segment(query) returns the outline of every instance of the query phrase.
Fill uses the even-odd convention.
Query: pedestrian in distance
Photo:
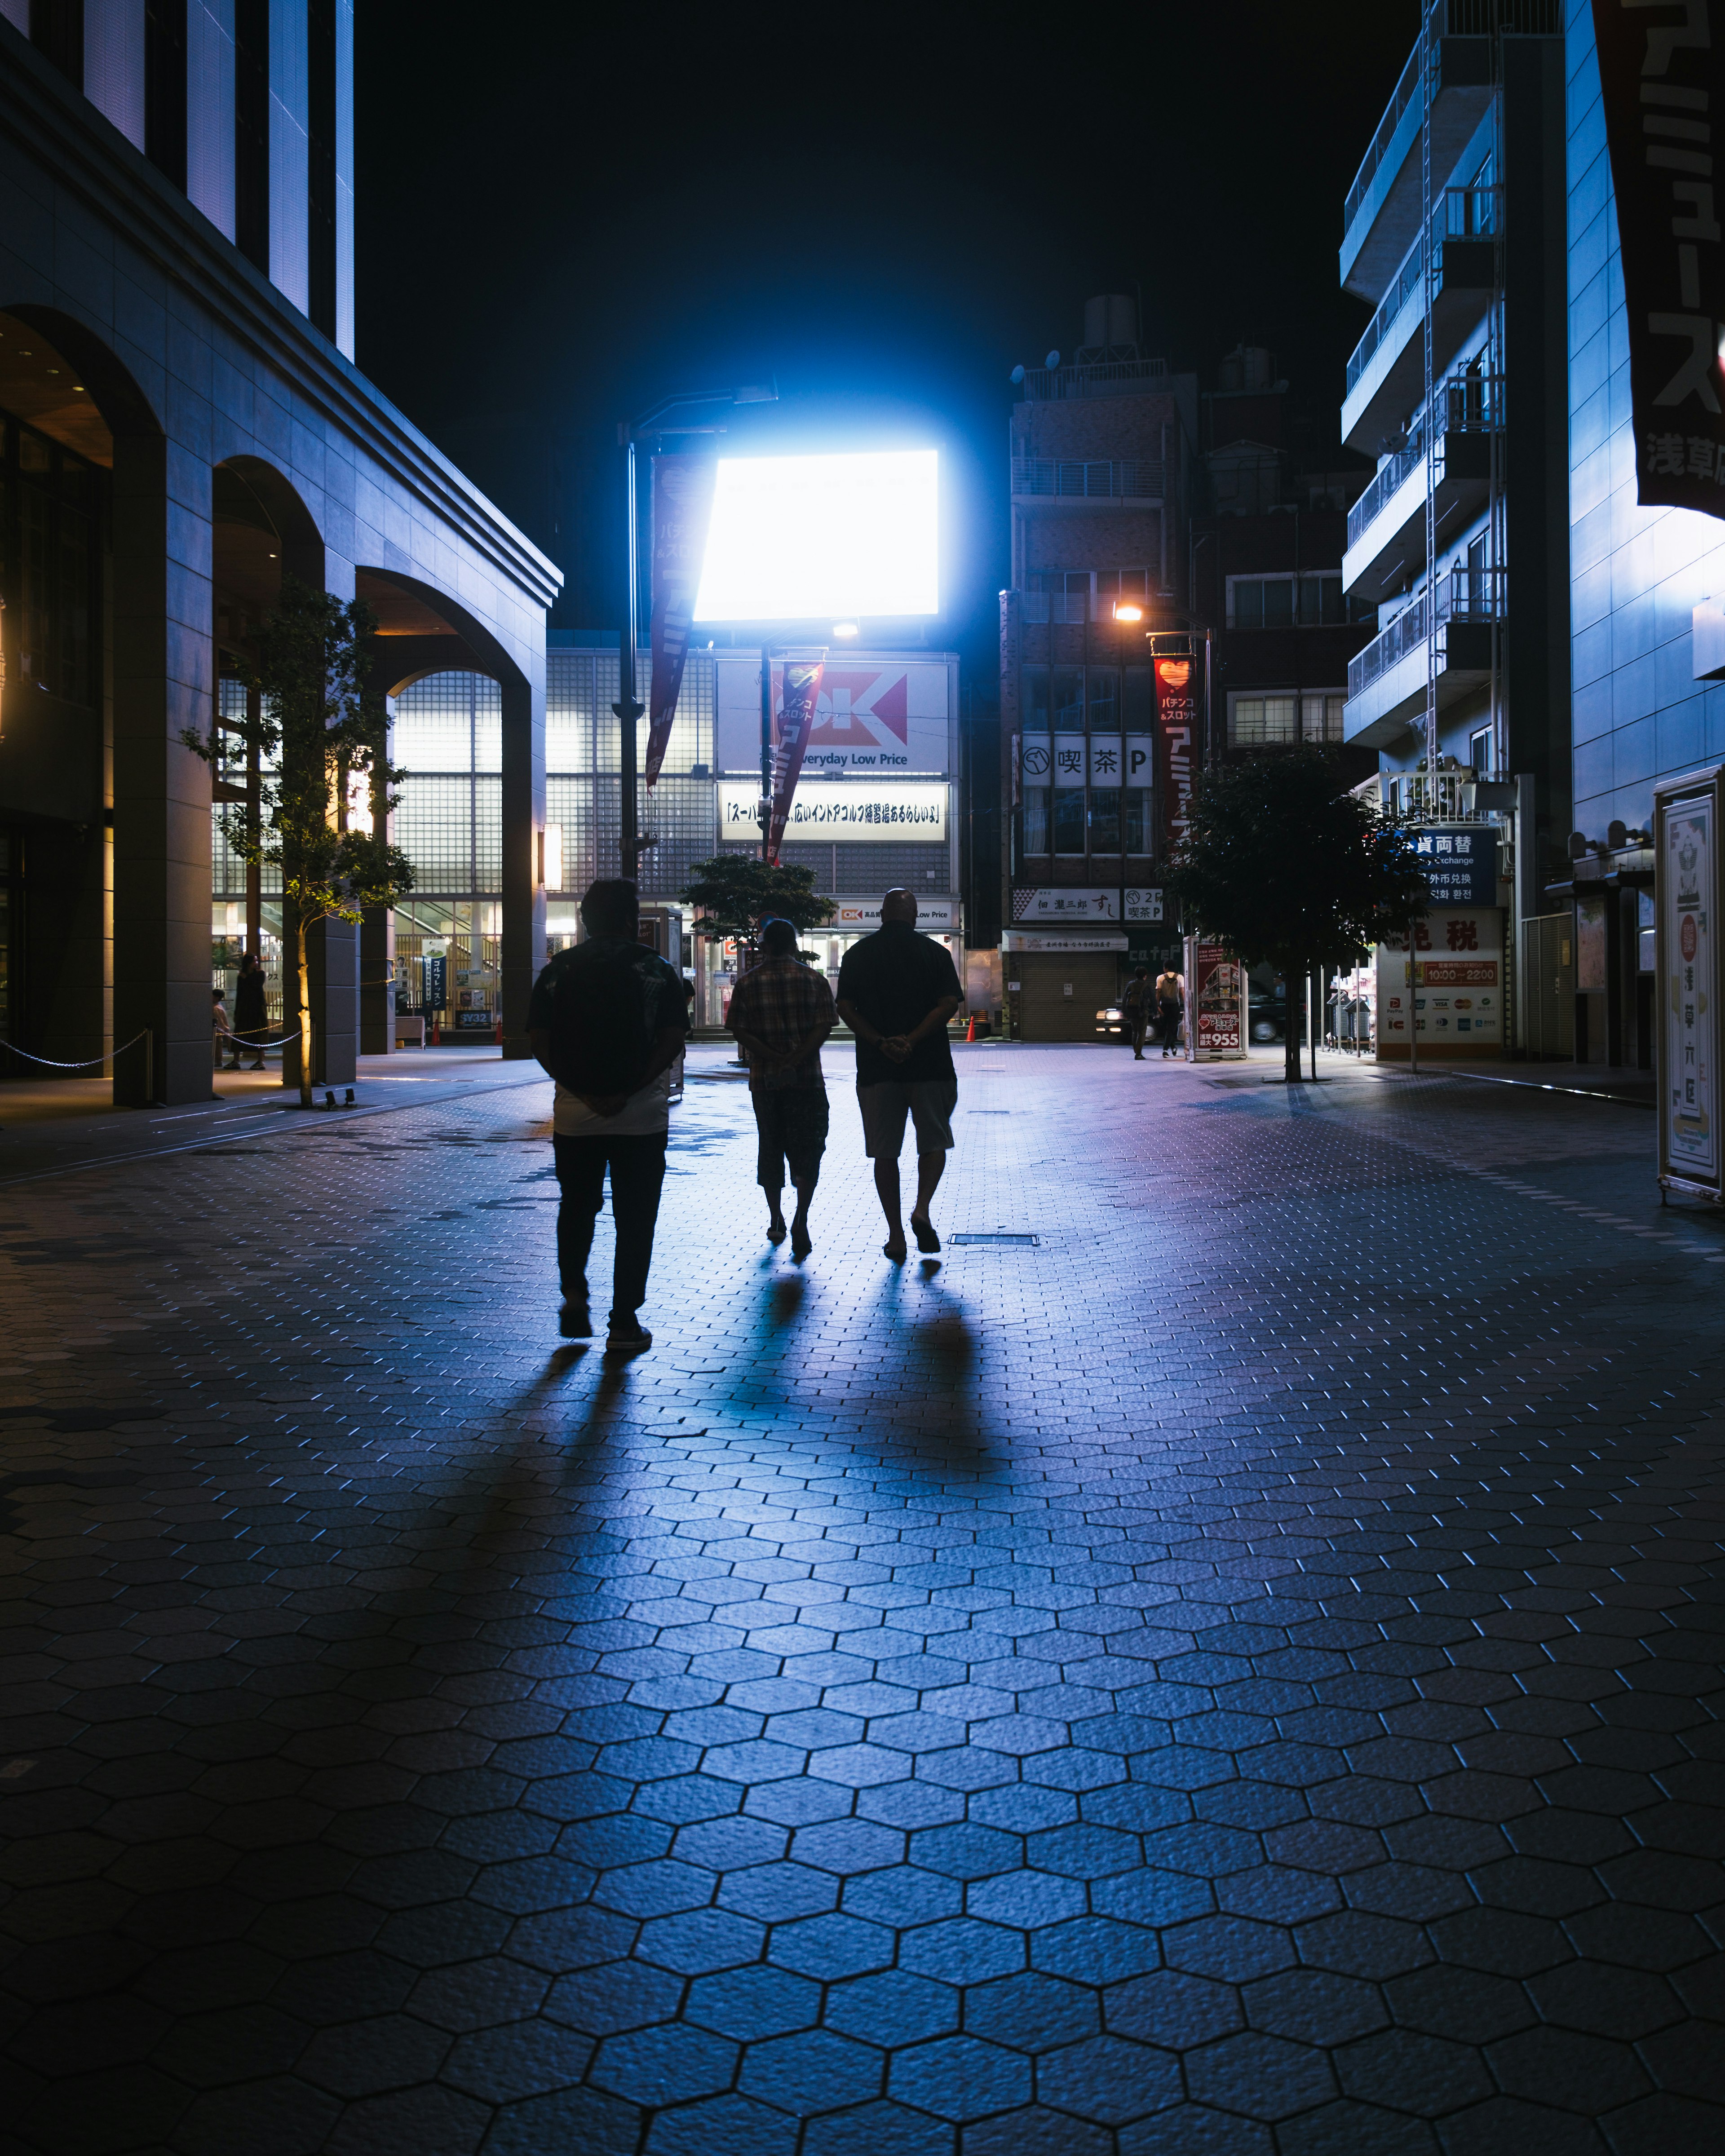
[[[218,1070],[239,1068],[237,1053],[231,1063],[223,1065],[224,1042],[231,1048],[234,1038],[232,1026],[225,1005],[225,993],[221,988],[213,989],[213,1033],[214,1067]]]
[[[1143,1060],[1142,1050],[1147,1033],[1152,1022],[1154,1004],[1148,968],[1142,965],[1137,967],[1125,993],[1124,1003],[1135,1060]]]
[[[552,1151],[561,1196],[557,1224],[557,1253],[562,1301],[558,1329],[564,1338],[589,1338],[592,1330],[586,1268],[608,1169],[615,1233],[613,1291],[606,1352],[634,1354],[652,1345],[637,1313],[645,1297],[668,1141],[670,1072],[687,1035],[687,1009],[680,975],[638,939],[638,887],[628,880],[600,880],[591,884],[580,905],[586,939],[552,957],[535,984],[527,1016],[531,1051],[555,1081]]]
[[[813,1249],[808,1216],[828,1132],[829,1106],[819,1051],[838,1021],[832,993],[824,976],[799,959],[795,927],[787,921],[772,918],[761,927],[759,961],[737,983],[728,1006],[727,1024],[748,1060],[750,1091],[758,1137],[757,1179],[769,1205],[768,1241],[778,1245],[787,1235],[781,1202],[788,1162],[798,1204],[788,1229],[792,1254],[802,1259]]]
[[[957,1077],[946,1027],[963,999],[952,957],[941,945],[916,933],[916,894],[901,887],[885,895],[880,931],[852,944],[842,962],[837,993],[838,1014],[856,1035],[857,1091],[867,1154],[875,1163],[875,1183],[889,1226],[884,1254],[896,1264],[908,1255],[901,1211],[899,1162],[907,1116],[914,1127],[918,1168],[917,1196],[910,1219],[919,1250],[932,1255],[942,1247],[928,1210],[952,1142],[951,1119],[957,1102]]]
[[[235,1034],[233,1069],[239,1068],[239,1046],[243,1042],[251,1048],[254,1056],[250,1069],[261,1071],[265,1066],[262,1042],[267,1039],[266,974],[260,957],[249,952],[241,957],[236,989],[234,1022]]]
[[[1169,965],[1156,978],[1153,992],[1157,1009],[1163,1060],[1178,1053],[1180,1023],[1183,1009],[1185,987],[1183,975]]]

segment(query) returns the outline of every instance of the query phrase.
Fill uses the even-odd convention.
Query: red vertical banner
[[[769,859],[776,864],[815,715],[824,667],[824,657],[810,660],[787,657],[782,667],[782,696],[775,736],[773,770],[773,804],[768,849]]]
[[[1194,748],[1199,736],[1199,711],[1194,661],[1189,657],[1157,658],[1153,666],[1156,709],[1157,776],[1160,823],[1160,858],[1164,867],[1184,841],[1189,824],[1194,766]]]
[[[660,454],[652,458],[651,511],[652,514],[649,727],[644,776],[646,787],[651,789],[662,767],[678,698],[709,527],[716,468],[711,456]]]

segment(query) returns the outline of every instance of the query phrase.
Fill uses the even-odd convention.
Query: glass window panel
[[[88,517],[63,505],[59,511],[59,570],[58,597],[58,660],[54,685],[58,695],[80,705],[90,702],[90,534]]]
[[[394,825],[395,840],[413,865],[418,887],[429,892],[462,893],[470,890],[473,871],[473,781],[465,775],[456,777],[413,777],[403,782]]]
[[[1294,583],[1291,578],[1266,579],[1263,585],[1263,625],[1267,628],[1291,626],[1293,615]]]
[[[1090,795],[1090,821],[1091,850],[1093,853],[1114,855],[1121,851],[1121,788],[1093,789]]]
[[[1326,738],[1326,697],[1320,694],[1304,696],[1301,700],[1301,738],[1307,742],[1322,742]]]
[[[1050,851],[1050,790],[1045,787],[1025,789],[1023,798],[1024,835],[1023,848],[1026,855],[1045,855]]]
[[[1081,729],[1083,722],[1083,675],[1081,668],[1058,667],[1052,671],[1052,694],[1055,721],[1057,726],[1069,730]]]
[[[1085,798],[1082,789],[1055,789],[1054,794],[1054,851],[1058,855],[1082,855],[1086,850]]]
[[[1113,732],[1118,727],[1120,683],[1118,670],[1108,668],[1092,668],[1088,670],[1089,723],[1092,731]]]
[[[1264,625],[1264,586],[1261,581],[1240,579],[1235,582],[1233,587],[1235,627],[1240,629],[1255,629]]]
[[[474,770],[481,773],[500,773],[501,768],[501,695],[500,685],[490,676],[472,676],[474,692]]]
[[[50,553],[51,505],[48,495],[35,486],[20,488],[21,620],[18,646],[19,674],[44,688],[49,685],[51,666],[51,603],[53,565]],[[21,442],[27,444],[35,438],[22,434]]]
[[[1151,852],[1151,793],[1148,788],[1133,788],[1124,791],[1124,849],[1128,854],[1142,855]]]
[[[1048,669],[1045,666],[1025,666],[1021,672],[1021,722],[1023,732],[1049,732],[1049,701],[1050,689]]]
[[[432,675],[409,685],[395,698],[392,760],[413,773],[466,773],[471,767],[474,675],[451,672]]]
[[[1152,686],[1152,670],[1147,666],[1127,666],[1123,672],[1123,717],[1125,728],[1127,732],[1148,730],[1153,721],[1153,701]]]

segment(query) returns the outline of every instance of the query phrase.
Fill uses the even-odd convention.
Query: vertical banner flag
[[[1189,828],[1194,768],[1194,745],[1198,735],[1198,710],[1194,680],[1195,663],[1189,657],[1156,659],[1153,668],[1157,720],[1158,788],[1160,797],[1160,856],[1165,864],[1184,840]]]
[[[649,726],[644,778],[647,788],[652,788],[662,767],[677,702],[711,512],[716,465],[711,457],[666,454],[652,458],[651,512],[652,516]]]
[[[768,849],[769,859],[776,864],[815,715],[824,667],[824,658],[798,659],[787,656],[782,668],[782,692],[773,752],[772,817]]]
[[[1725,516],[1725,410],[1722,410],[1721,339],[1725,336],[1725,252],[1714,180],[1715,96],[1725,96],[1725,19],[1720,40],[1711,41],[1706,0],[1592,0],[1625,295],[1639,501]]]
[[[1659,1000],[1660,1183],[1717,1199],[1725,1194],[1717,1073],[1720,976],[1717,907],[1720,876],[1719,824],[1722,771],[1717,767],[1656,788],[1656,993]]]

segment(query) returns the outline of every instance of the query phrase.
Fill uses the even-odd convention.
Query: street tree
[[[787,920],[800,932],[824,924],[836,910],[833,901],[815,893],[814,872],[807,868],[764,863],[757,854],[727,853],[691,865],[689,881],[679,893],[680,900],[700,911],[693,933],[708,939],[753,941],[762,920],[774,916]]]
[[[1317,748],[1300,749],[1226,763],[1203,774],[1194,790],[1188,833],[1166,880],[1201,932],[1226,945],[1245,964],[1272,964],[1289,986],[1284,1070],[1290,1082],[1299,1078],[1299,1034],[1294,987],[1314,968],[1337,968],[1359,963],[1374,943],[1406,933],[1429,904],[1428,887],[1408,832],[1348,790],[1334,759]]]
[[[367,906],[390,905],[413,889],[413,872],[405,855],[383,836],[383,819],[398,803],[392,789],[407,773],[388,761],[388,716],[384,696],[370,685],[377,619],[362,600],[347,604],[285,575],[277,604],[261,623],[243,666],[248,685],[259,690],[256,719],[225,718],[208,739],[188,729],[182,740],[220,776],[233,765],[233,752],[222,736],[236,737],[262,770],[253,798],[226,806],[221,821],[230,849],[243,862],[279,870],[297,984],[299,1089],[301,1106],[311,1106],[314,1070],[308,935],[321,921],[359,923]]]

